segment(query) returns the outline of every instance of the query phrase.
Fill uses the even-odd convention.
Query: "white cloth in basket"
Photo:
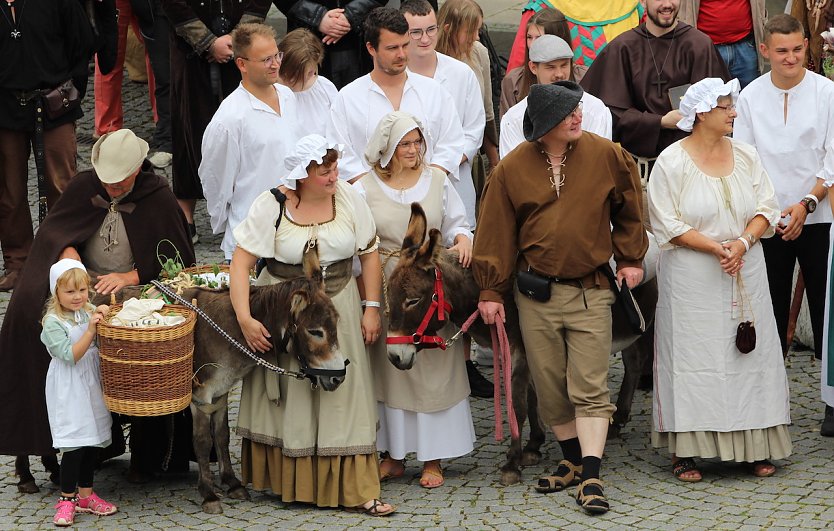
[[[147,328],[165,326],[172,326],[180,324],[186,321],[184,317],[177,315],[166,316],[157,312],[164,306],[164,301],[160,299],[141,299],[131,298],[123,303],[123,307],[110,321],[110,325],[119,326],[141,328]]]

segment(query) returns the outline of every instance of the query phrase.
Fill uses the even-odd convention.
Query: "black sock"
[[[564,459],[569,461],[576,466],[580,465],[583,461],[580,443],[578,437],[574,437],[563,441],[558,441],[562,451]]]
[[[582,476],[583,481],[592,478],[599,479],[599,475],[601,462],[601,458],[594,456],[586,456],[581,458],[583,467]]]

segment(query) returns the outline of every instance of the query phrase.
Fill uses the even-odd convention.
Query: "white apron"
[[[104,403],[100,379],[100,363],[98,347],[92,343],[83,357],[74,365],[57,358],[52,358],[47,374],[45,391],[49,422],[54,447],[58,449],[100,445],[111,438],[112,417]],[[62,322],[67,328],[72,345],[80,340],[88,326],[88,323],[72,325]]]

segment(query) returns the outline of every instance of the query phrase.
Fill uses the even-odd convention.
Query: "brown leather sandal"
[[[584,510],[590,514],[602,514],[607,512],[611,508],[603,492],[604,485],[601,480],[595,478],[591,478],[581,482],[578,487],[576,497],[576,501]],[[588,487],[592,491],[586,495],[585,491]],[[596,495],[595,491],[600,493]]]
[[[429,462],[424,465],[421,475],[420,482],[419,482],[422,487],[429,489],[436,488],[442,486],[445,482],[442,468],[438,460],[435,462]],[[429,478],[439,478],[439,483],[431,483]]]
[[[552,475],[541,477],[534,489],[540,493],[548,493],[559,492],[570,486],[577,485],[581,481],[582,465],[575,465],[567,460],[561,460],[558,464],[556,469]]]
[[[380,472],[380,482],[401,477],[405,474],[405,459],[400,460],[392,459],[387,452],[382,454],[382,459],[379,466]]]
[[[370,516],[381,517],[388,516],[396,511],[396,507],[386,503],[378,499],[373,499],[371,506],[366,508],[360,504],[360,506],[345,508],[349,512],[360,512]],[[385,505],[389,505],[390,507],[387,511],[379,508]]]

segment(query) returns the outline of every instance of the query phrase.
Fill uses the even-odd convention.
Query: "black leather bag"
[[[742,354],[746,354],[754,350],[756,346],[756,333],[754,325],[751,321],[744,321],[739,323],[737,330],[736,344],[737,348]]]
[[[56,120],[68,112],[79,107],[81,102],[79,93],[71,78],[57,87],[47,92],[43,93],[43,97],[45,105],[45,111],[49,120]]]
[[[529,271],[521,271],[517,272],[517,284],[519,291],[530,299],[540,302],[546,302],[550,300],[551,292],[551,286],[552,280],[548,279],[528,270]]]
[[[636,334],[643,334],[646,330],[646,322],[638,303],[634,297],[630,289],[623,280],[622,286],[618,285],[616,277],[608,266],[603,266],[599,268],[607,277],[617,299],[617,304],[619,304],[624,312],[632,332]]]

